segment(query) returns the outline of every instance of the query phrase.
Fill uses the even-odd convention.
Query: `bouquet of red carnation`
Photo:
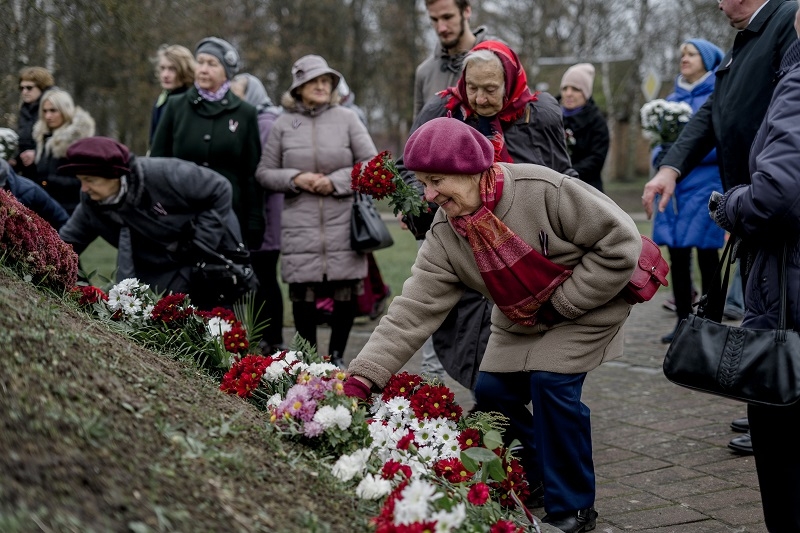
[[[421,212],[428,212],[428,205],[422,198],[417,190],[403,181],[389,151],[383,151],[365,164],[357,163],[353,168],[351,175],[351,188],[356,191],[370,195],[377,200],[389,197],[389,204],[393,209],[394,214],[402,213],[406,215],[418,216]]]

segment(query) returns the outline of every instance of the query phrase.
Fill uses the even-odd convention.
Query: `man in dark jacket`
[[[118,249],[117,280],[134,277],[150,285],[154,291],[189,292],[191,266],[197,258],[199,246],[219,251],[243,248],[238,222],[231,206],[231,184],[225,177],[213,171],[176,158],[134,157],[124,145],[110,138],[91,137],[74,142],[67,151],[66,164],[60,167],[60,172],[77,177],[81,182],[81,202],[67,223],[61,228],[59,235],[80,254],[98,235]]]
[[[31,180],[17,175],[6,160],[0,158],[0,188],[11,192],[17,200],[44,219],[57,230],[63,226],[70,217],[62,206],[57,202],[40,186]]]
[[[666,209],[674,192],[676,182],[697,166],[711,149],[716,147],[722,183],[725,192],[737,185],[750,183],[748,160],[750,149],[760,124],[764,117],[777,81],[782,57],[797,38],[793,25],[797,2],[793,0],[719,0],[719,7],[738,31],[732,48],[723,59],[716,73],[715,91],[684,128],[679,137],[662,161],[657,173],[645,186],[641,202],[649,218],[652,214],[656,194],[662,195],[657,208],[662,212]],[[752,454],[751,437],[747,434],[731,440],[730,448],[742,454]],[[746,418],[735,420],[732,426],[737,430],[748,431],[749,425]],[[747,272],[742,271],[742,280],[747,279]]]

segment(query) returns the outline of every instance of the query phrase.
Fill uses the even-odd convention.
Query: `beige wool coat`
[[[494,306],[491,333],[480,370],[492,372],[543,371],[572,374],[590,371],[603,362],[621,356],[623,346],[623,327],[631,308],[618,294],[630,279],[641,251],[641,237],[632,219],[607,196],[577,179],[570,178],[542,166],[526,164],[501,164],[505,176],[502,197],[493,213],[536,251],[543,253],[540,232],[547,234],[549,260],[572,268],[573,274],[555,292],[551,300],[555,310],[568,319],[551,327],[541,325],[521,326],[511,321]],[[458,301],[465,287],[470,287],[493,299],[481,277],[468,241],[454,231],[443,210],[439,210],[412,267],[412,273],[362,350],[349,366],[349,373],[371,379],[380,389],[406,363],[443,321],[449,311]]]
[[[287,111],[279,116],[273,125],[256,172],[256,180],[267,190],[285,193],[284,206],[281,219],[281,276],[285,283],[306,283],[365,278],[367,271],[366,256],[354,252],[350,247],[350,223],[353,201],[351,186],[351,172],[355,163],[369,160],[378,153],[367,130],[354,111],[340,105],[332,105],[317,113],[308,111],[296,105],[293,99],[284,97],[282,103]],[[319,195],[294,188],[291,180],[302,172],[319,172],[329,177],[335,189],[331,195]]]

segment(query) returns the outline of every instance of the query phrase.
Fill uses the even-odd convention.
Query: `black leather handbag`
[[[381,218],[376,208],[371,196],[355,191],[350,226],[351,248],[360,253],[367,253],[392,246],[393,240],[388,228]]]
[[[193,303],[204,310],[218,306],[231,306],[247,293],[258,290],[258,280],[251,265],[249,251],[241,244],[237,250],[220,252],[211,249],[198,241],[194,242],[202,253],[202,257],[195,262],[192,267],[190,283],[190,297]]]
[[[780,314],[778,328],[773,330],[760,330],[720,324],[731,266],[729,256],[733,237],[726,246],[713,283],[714,289],[702,299],[697,313],[682,321],[668,350],[663,363],[663,371],[668,380],[681,386],[749,403],[771,406],[788,406],[800,400],[800,335],[795,331],[786,328],[787,300],[786,289],[786,245],[784,245],[780,277]],[[717,282],[725,263],[724,279],[720,287]]]

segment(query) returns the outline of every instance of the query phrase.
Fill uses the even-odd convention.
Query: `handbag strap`
[[[730,276],[731,265],[734,260],[732,253],[737,236],[731,234],[724,248],[717,267],[711,281],[709,291],[701,297],[697,304],[697,315],[718,322],[722,321],[725,303]]]

